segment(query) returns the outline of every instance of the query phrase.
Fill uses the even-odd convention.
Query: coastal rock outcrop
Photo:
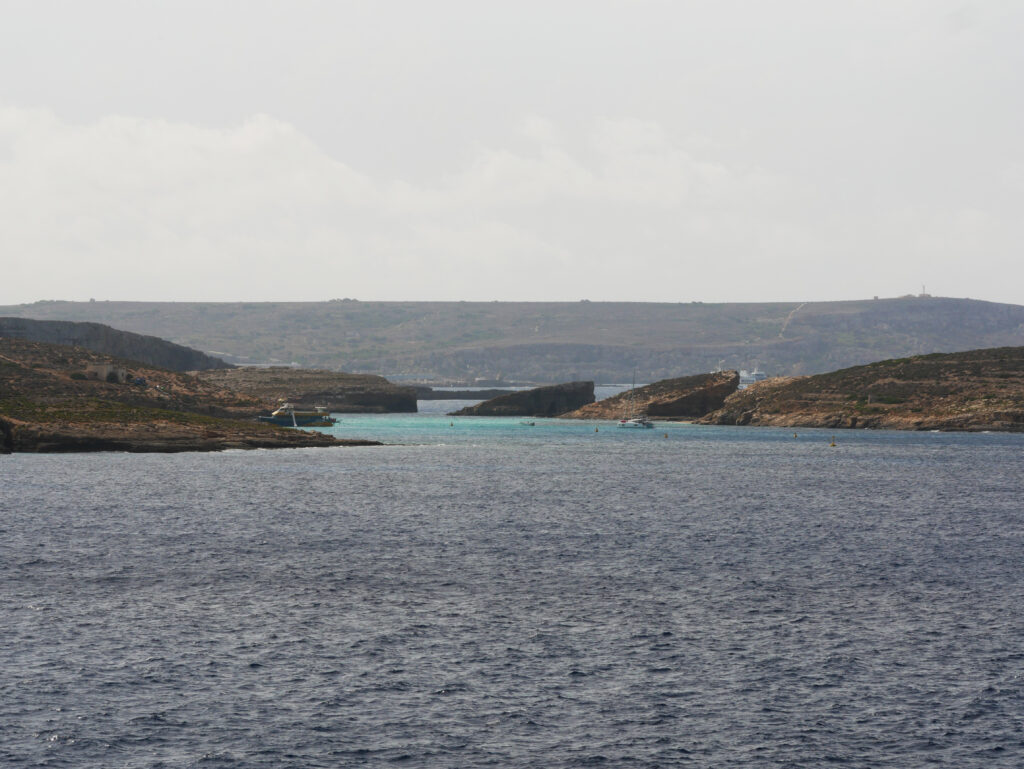
[[[701,417],[721,407],[725,402],[727,397],[736,391],[739,384],[739,374],[735,371],[725,371],[663,380],[625,392],[561,415],[562,418],[616,420],[632,414],[668,419],[691,419]]]
[[[36,423],[7,422],[10,439],[9,452],[55,453],[105,451],[118,451],[136,453],[174,453],[188,451],[219,451],[228,449],[297,448],[366,445],[379,445],[377,441],[359,440],[340,440],[323,433],[224,420],[200,422],[172,421],[137,411],[137,421],[83,422],[63,421]]]
[[[316,447],[373,444],[364,440],[343,441],[321,432],[281,428],[252,421],[264,406],[257,398],[228,391],[184,374],[146,366],[138,362],[112,358],[81,348],[0,337],[0,453],[21,452],[112,451],[150,452],[211,451],[234,448]],[[86,372],[110,369],[111,377],[89,377]]]
[[[729,397],[722,406],[699,421],[704,424],[842,428],[1024,432],[1024,347],[1006,347],[945,354],[935,354],[883,361],[813,376],[769,379],[753,385]]]
[[[269,406],[281,401],[287,401],[300,406],[321,406],[334,413],[415,413],[417,409],[417,393],[414,387],[397,385],[380,376],[286,367],[241,367],[227,370],[195,372],[196,376],[207,383],[256,397]]]
[[[580,407],[585,404],[594,402],[594,383],[590,381],[579,381],[539,387],[534,389],[510,393],[462,409],[451,414],[455,416],[510,416],[553,417]]]

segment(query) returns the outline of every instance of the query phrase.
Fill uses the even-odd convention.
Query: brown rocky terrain
[[[235,393],[191,376],[74,347],[0,337],[0,451],[85,451],[89,450],[172,451],[343,445],[347,443],[322,433],[288,429],[248,421],[264,409],[262,402],[253,396]],[[109,376],[94,378],[97,369]]]
[[[1024,431],[1024,347],[1005,347],[954,353],[924,355],[884,361],[813,376],[769,379],[729,396],[722,407],[700,420],[704,424],[842,428],[874,428],[911,430]]]
[[[247,394],[258,399],[269,407],[282,400],[303,406],[322,406],[334,413],[404,413],[417,411],[417,396],[415,388],[396,385],[381,376],[284,367],[243,367],[231,369],[192,372],[204,384]]]
[[[119,330],[100,323],[51,320],[33,320],[17,317],[0,317],[0,337],[80,347],[100,353],[177,371],[207,369],[230,368],[230,364],[197,350],[156,337]]]
[[[594,401],[594,382],[589,381],[566,383],[540,387],[529,390],[508,393],[452,413],[453,416],[510,416],[553,417]]]
[[[581,419],[618,420],[633,413],[654,418],[675,419],[691,419],[700,417],[722,406],[728,396],[736,391],[739,383],[739,375],[735,370],[662,380],[582,407],[569,413],[562,414],[560,418]]]

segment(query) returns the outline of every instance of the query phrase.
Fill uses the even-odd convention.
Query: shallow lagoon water
[[[372,448],[161,455],[0,456],[0,765],[16,767],[691,766],[1017,767],[1024,764],[1024,511],[1024,436],[850,431],[801,431],[668,425],[645,431],[617,430],[611,423],[446,417],[451,403],[435,402],[419,415],[344,416],[331,432],[398,444]]]

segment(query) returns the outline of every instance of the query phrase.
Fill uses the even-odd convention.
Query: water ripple
[[[772,431],[681,431],[660,442],[575,434],[545,442],[540,424],[525,436],[355,451],[231,452],[222,455],[1,457],[0,526],[0,765],[15,767],[485,767],[685,766],[1014,767],[1024,765],[1020,719],[1024,709],[1024,512],[1020,506],[1024,441],[1009,436],[856,435],[832,453]]]

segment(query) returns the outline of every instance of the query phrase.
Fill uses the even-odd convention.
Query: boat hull
[[[635,419],[631,419],[629,420],[623,420],[617,423],[617,427],[631,429],[651,429],[655,425],[647,420]]]
[[[259,417],[260,421],[266,423],[289,427],[301,427],[330,426],[335,424],[337,420],[333,417],[320,415],[306,416],[296,414],[293,421],[292,415],[270,416],[263,416]]]

